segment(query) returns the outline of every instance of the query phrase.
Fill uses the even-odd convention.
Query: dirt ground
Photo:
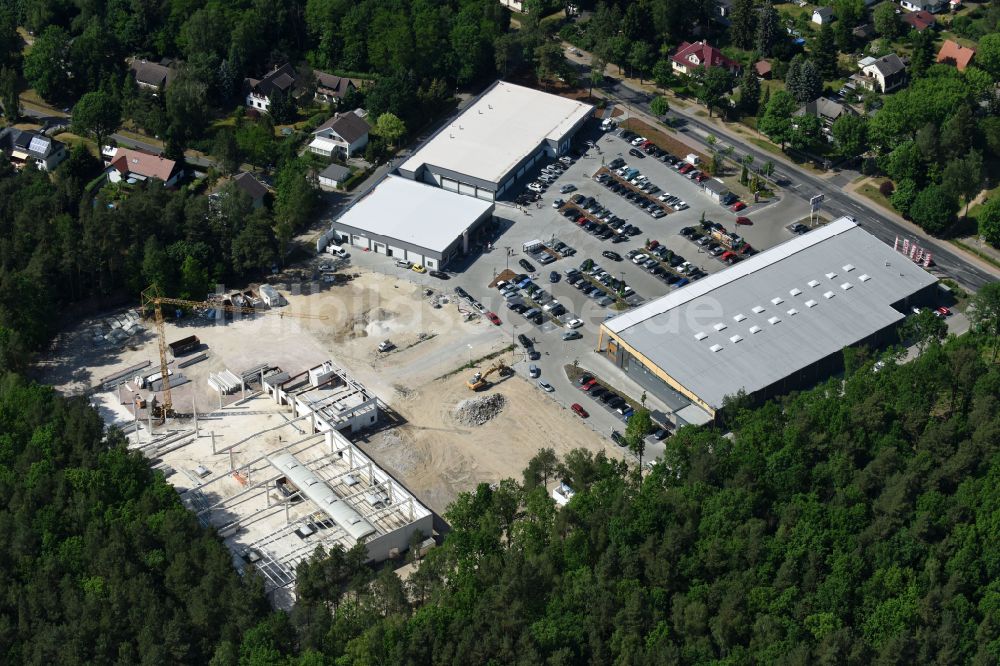
[[[196,403],[200,415],[219,408],[219,397],[207,384],[208,374],[228,369],[237,372],[267,362],[295,375],[330,358],[346,369],[404,419],[404,424],[375,434],[358,444],[435,511],[442,513],[459,492],[507,477],[520,478],[521,470],[540,447],[550,447],[560,454],[576,447],[612,452],[601,437],[520,374],[503,379],[483,393],[502,392],[507,402],[499,415],[481,426],[462,426],[452,414],[458,403],[475,395],[464,384],[474,371],[458,367],[502,350],[511,343],[509,333],[478,316],[468,320],[450,297],[437,308],[431,303],[443,293],[425,294],[419,286],[375,273],[361,272],[358,278],[344,286],[327,287],[317,294],[296,297],[281,289],[289,304],[273,312],[304,313],[326,319],[264,316],[221,324],[190,316],[165,324],[168,342],[196,333],[207,347],[208,359],[176,371],[191,380],[173,390],[173,404],[183,413]],[[94,343],[94,333],[101,320],[90,320],[58,337],[49,355],[37,367],[39,378],[66,393],[81,393],[100,383],[100,378],[147,360],[153,363],[143,374],[158,370],[157,345],[151,326],[119,348]],[[376,346],[389,338],[397,347],[387,354],[378,354]],[[109,422],[126,422],[120,413],[104,415]],[[485,360],[476,365],[484,369],[493,361]],[[229,403],[241,397],[237,394],[226,398]],[[499,357],[511,363],[509,352]]]

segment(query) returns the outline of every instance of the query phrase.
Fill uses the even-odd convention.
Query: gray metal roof
[[[293,455],[286,453],[267,457],[270,464],[286,475],[288,480],[333,520],[341,528],[353,538],[357,540],[375,533],[375,528],[331,489],[329,485],[321,480]]]
[[[933,276],[846,218],[842,218],[605,322],[604,326],[709,405],[721,407],[724,397],[743,389],[752,394],[899,321],[904,315],[890,306],[936,282]]]

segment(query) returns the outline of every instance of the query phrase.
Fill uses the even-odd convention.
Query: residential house
[[[164,186],[171,187],[177,184],[182,175],[183,171],[175,161],[140,151],[119,147],[115,151],[110,163],[105,170],[105,174],[110,183],[118,183],[123,181],[129,184],[155,179],[163,182]]]
[[[724,67],[735,73],[739,68],[738,63],[726,57],[716,48],[703,40],[695,43],[683,42],[671,57],[672,68],[678,73],[690,75],[702,68],[707,69],[714,67]]]
[[[929,12],[922,10],[907,13],[902,16],[902,21],[907,24],[913,29],[919,32],[935,27],[936,21],[936,17]]]
[[[173,60],[166,58],[157,63],[138,58],[130,58],[128,62],[130,71],[138,87],[156,92],[164,91],[176,75],[176,71],[171,67]]]
[[[975,48],[964,47],[951,40],[946,40],[943,44],[937,55],[936,62],[954,66],[960,71],[964,71],[970,64],[976,52]]]
[[[825,6],[823,7],[818,7],[813,11],[811,21],[816,24],[823,25],[831,23],[834,18],[832,8]]]
[[[862,60],[858,65],[862,65],[861,76],[856,78],[861,84],[870,89],[885,93],[891,92],[906,84],[906,72],[904,62],[895,54],[890,54],[879,58]],[[868,64],[863,64],[869,60]]]
[[[39,133],[9,127],[0,130],[0,149],[14,166],[19,168],[31,163],[40,170],[51,171],[69,155],[64,143]]]
[[[505,7],[513,11],[523,13],[525,12],[523,4],[523,0],[500,0],[500,4]]]
[[[218,202],[224,189],[230,182],[234,184],[238,190],[246,194],[251,201],[253,209],[257,209],[263,206],[265,196],[268,192],[267,188],[251,174],[247,172],[240,172],[231,179],[223,179],[209,196],[211,202]]]
[[[770,63],[765,60],[760,60],[754,64],[754,70],[758,78],[765,79],[770,79],[772,75],[772,67]]]
[[[942,0],[901,0],[899,4],[904,9],[911,12],[924,11],[932,13],[940,13],[944,8],[946,3]]]
[[[722,23],[726,25],[730,25],[729,17],[731,13],[732,9],[733,0],[718,0],[715,5],[718,18],[723,19]]]
[[[351,170],[344,166],[334,163],[329,165],[318,174],[318,180],[321,187],[336,189],[350,176]]]
[[[336,156],[346,159],[363,149],[368,143],[369,126],[365,119],[366,111],[357,108],[354,112],[338,113],[318,127],[313,133],[315,137],[309,145],[309,150],[316,154],[328,157]]]
[[[330,104],[338,104],[349,91],[356,90],[358,86],[354,81],[348,78],[333,75],[317,70],[312,70],[316,81],[316,90],[314,96],[315,101]]]
[[[822,130],[828,141],[833,141],[832,132],[832,127],[835,121],[842,116],[847,115],[856,115],[856,112],[849,106],[824,97],[820,97],[804,105],[794,112],[792,116],[804,116],[808,115],[817,117],[821,120]]]
[[[296,73],[291,64],[286,64],[276,67],[265,75],[262,79],[247,78],[244,83],[247,90],[245,101],[247,107],[263,112],[267,112],[275,95],[279,94],[292,95],[296,84]]]
[[[703,192],[716,202],[722,204],[730,193],[729,189],[721,180],[710,178],[702,182]]]

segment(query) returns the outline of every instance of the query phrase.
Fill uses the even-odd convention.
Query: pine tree
[[[768,2],[759,12],[756,33],[756,49],[762,54],[766,56],[771,55],[772,50],[780,35],[780,20],[777,12],[773,5]]]
[[[743,113],[747,115],[756,115],[760,105],[760,101],[761,85],[752,66],[746,68],[742,75],[740,83],[740,108]]]
[[[813,60],[816,64],[824,80],[830,80],[836,78],[837,74],[837,62],[838,54],[832,27],[828,24],[824,24],[821,28],[813,44]]]
[[[743,49],[749,49],[753,47],[756,34],[756,11],[753,0],[734,0],[731,13],[731,19],[730,34],[734,45]]]

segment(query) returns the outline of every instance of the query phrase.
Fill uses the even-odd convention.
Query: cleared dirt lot
[[[499,328],[479,316],[468,320],[451,297],[435,309],[432,301],[443,293],[439,290],[428,296],[422,287],[378,273],[362,272],[356,280],[309,296],[292,296],[282,291],[290,303],[278,310],[325,316],[324,321],[264,316],[219,325],[193,316],[166,324],[168,342],[196,333],[207,346],[208,359],[177,371],[191,380],[172,391],[177,411],[188,412],[195,402],[200,415],[219,409],[219,397],[207,384],[208,373],[231,369],[234,373],[267,362],[295,375],[330,358],[342,365],[405,420],[405,424],[373,435],[359,445],[395,475],[433,510],[441,512],[460,491],[510,476],[517,478],[528,460],[544,445],[562,453],[576,447],[612,452],[605,440],[536,387],[535,382],[518,375],[501,380],[484,393],[474,394],[464,386],[473,369],[454,372],[464,364],[504,349],[510,342],[510,327]],[[141,373],[155,372],[158,361],[155,337],[147,330],[119,348],[94,343],[95,319],[61,335],[49,356],[38,365],[39,378],[67,393],[80,393],[99,383],[100,378],[147,360],[154,362]],[[499,415],[481,426],[464,426],[453,417],[456,405],[469,397],[500,392],[507,401]],[[386,355],[375,350],[382,339],[391,339],[397,348]],[[108,421],[128,422],[126,409],[106,413]],[[261,430],[268,424],[263,416],[249,415],[241,418],[261,418]],[[228,403],[239,398],[238,394],[226,398]],[[509,352],[499,358],[511,361]],[[485,369],[492,361],[479,363]]]

